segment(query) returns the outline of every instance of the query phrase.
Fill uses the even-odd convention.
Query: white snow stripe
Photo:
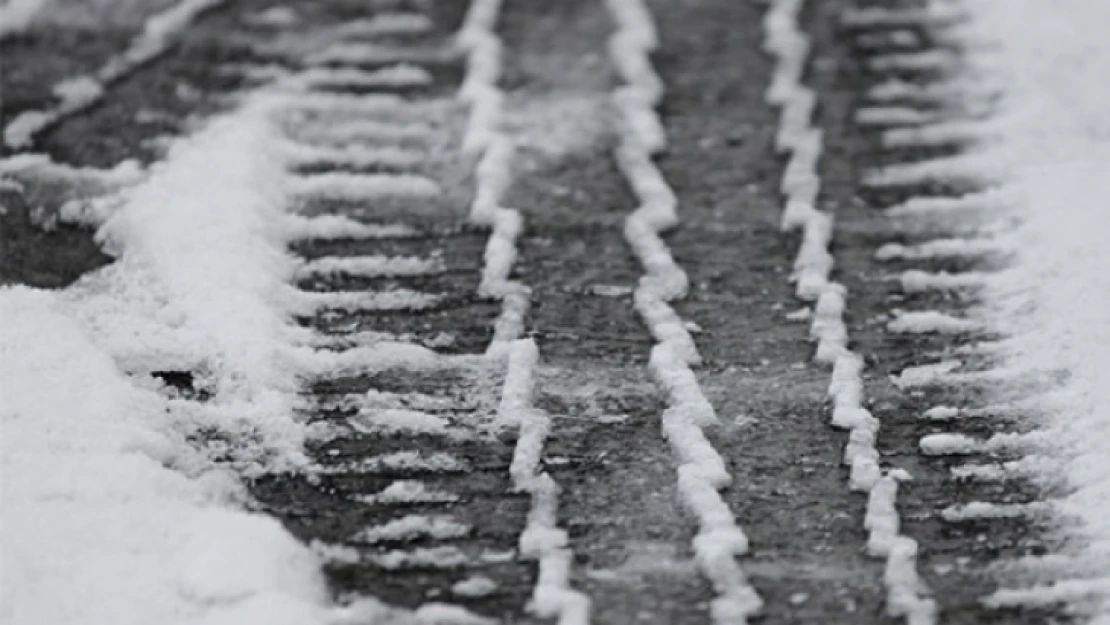
[[[876,103],[899,101],[933,105],[951,105],[960,100],[963,105],[978,104],[995,96],[998,91],[998,85],[985,77],[975,76],[969,78],[955,77],[923,84],[910,82],[898,79],[890,79],[871,86],[867,91],[867,99]]]
[[[506,373],[495,423],[500,427],[518,427],[518,436],[510,468],[514,489],[531,494],[531,505],[526,526],[519,541],[521,556],[538,560],[539,570],[530,608],[540,618],[557,618],[560,625],[589,625],[590,602],[586,596],[568,586],[572,559],[565,532],[557,527],[558,485],[538,464],[551,424],[546,414],[533,407],[531,398],[539,352],[533,340],[519,340],[529,305],[529,288],[508,278],[517,253],[516,244],[524,222],[518,210],[501,206],[502,198],[511,181],[510,165],[516,145],[500,129],[504,96],[496,85],[500,75],[502,46],[494,31],[502,0],[473,0],[456,40],[466,55],[467,71],[458,97],[471,106],[462,150],[481,156],[476,170],[477,184],[469,218],[470,222],[492,228],[485,252],[479,295],[502,300],[502,307],[487,354],[505,359]]]
[[[423,481],[407,479],[408,480],[397,480],[378,493],[367,495],[356,495],[352,500],[368,505],[443,504],[457,503],[461,498],[453,493],[431,489]]]
[[[1014,246],[1011,240],[985,237],[981,238],[955,238],[937,239],[918,244],[910,245],[895,243],[884,244],[875,253],[874,257],[879,261],[949,259],[980,259],[986,257],[995,257],[1007,255],[1012,252]]]
[[[955,197],[917,197],[886,209],[884,214],[890,217],[906,218],[925,217],[934,217],[950,219],[961,213],[969,213],[973,214],[977,212],[996,213],[1010,210],[1013,204],[1013,198],[1003,192],[995,190],[980,191]]]
[[[855,123],[862,126],[907,126],[928,124],[942,121],[942,115],[937,112],[902,106],[871,106],[858,108],[855,113]]]
[[[36,135],[68,116],[86,109],[102,99],[106,88],[133,72],[137,68],[165,53],[170,47],[175,36],[186,27],[201,13],[223,4],[227,0],[179,0],[177,3],[147,19],[142,30],[130,43],[127,49],[119,55],[111,57],[94,75],[70,78],[55,86],[54,91],[62,100],[50,109],[23,111],[4,128],[4,143],[11,148],[23,148],[31,145]]]
[[[968,455],[982,453],[988,454],[992,453],[1022,451],[1035,448],[1045,443],[1043,434],[1033,433],[1026,434],[1008,433],[996,434],[985,440],[976,439],[966,435],[954,433],[937,433],[924,436],[919,442],[919,448],[924,455]]]
[[[912,49],[920,48],[923,40],[915,31],[906,29],[872,32],[862,32],[853,39],[856,47],[866,50],[878,51]]]
[[[954,273],[944,271],[938,272],[928,272],[920,270],[906,270],[898,278],[902,292],[907,294],[934,291],[967,291],[980,290],[986,286],[992,274],[986,272],[970,271]]]
[[[430,412],[451,412],[476,410],[480,401],[475,399],[433,395],[422,393],[394,393],[371,389],[364,393],[354,393],[322,398],[315,404],[322,410],[351,410],[393,408],[405,408]],[[379,343],[382,339],[375,339],[372,343]]]
[[[342,64],[355,65],[370,65],[403,63],[422,64],[444,63],[458,58],[455,50],[363,42],[343,42],[334,44],[310,56],[305,63],[312,65]]]
[[[363,311],[390,311],[401,310],[418,311],[433,307],[443,300],[443,296],[404,289],[398,289],[391,291],[378,292],[368,291],[342,291],[320,292],[298,291],[292,300],[298,313],[302,315],[311,315],[323,310],[343,310],[352,312]]]
[[[378,525],[366,527],[348,539],[353,542],[373,544],[383,542],[405,542],[426,538],[441,540],[465,537],[471,533],[473,528],[467,524],[456,521],[451,516],[435,515],[410,515]]]
[[[992,136],[997,131],[993,125],[982,121],[972,120],[957,120],[953,121],[943,121],[914,127],[890,129],[883,132],[881,138],[882,144],[888,148],[907,147],[920,147],[954,145],[970,145],[984,140]]]
[[[379,554],[369,554],[363,557],[368,562],[388,571],[413,570],[449,570],[462,568],[470,564],[470,558],[456,546],[440,546],[427,548],[415,548],[411,550],[394,550]]]
[[[426,86],[432,84],[433,78],[429,71],[422,67],[406,63],[400,63],[373,70],[366,70],[348,67],[312,67],[291,76],[289,82],[309,88],[370,88]]]
[[[952,70],[958,61],[956,53],[941,49],[930,49],[926,50],[902,53],[889,53],[873,56],[866,60],[866,64],[871,70],[879,72],[898,72],[939,71]]]
[[[983,324],[978,321],[955,317],[947,313],[936,311],[896,311],[893,319],[887,323],[887,330],[894,333],[903,334],[965,334],[977,332],[983,330]]]
[[[885,188],[926,184],[934,182],[976,184],[990,183],[999,177],[1003,164],[984,161],[980,155],[973,153],[967,153],[956,156],[886,166],[873,171],[864,176],[862,182],[865,186],[876,188]]]
[[[435,129],[433,125],[425,121],[407,119],[386,121],[356,118],[352,119],[329,120],[327,124],[294,129],[303,139],[310,142],[344,146],[362,143],[376,145],[384,143],[411,142],[426,144],[432,142],[435,135]]]
[[[953,2],[930,2],[921,7],[909,7],[887,8],[883,7],[853,8],[846,10],[841,16],[841,24],[846,27],[863,29],[898,28],[917,26],[942,27],[966,20],[969,15]]]
[[[310,468],[313,473],[325,475],[330,474],[394,474],[400,472],[411,473],[460,473],[470,470],[470,465],[464,460],[445,452],[422,453],[418,451],[401,451],[364,458],[359,460],[331,465],[320,465]]]
[[[658,233],[677,224],[676,196],[650,157],[665,148],[667,138],[655,109],[665,89],[648,56],[659,42],[650,12],[641,0],[606,0],[617,27],[609,46],[611,60],[626,84],[614,91],[612,98],[621,120],[620,139],[615,155],[619,168],[641,204],[625,221],[624,236],[645,271],[634,292],[634,306],[656,340],[649,364],[656,383],[668,393],[668,406],[663,415],[663,431],[677,459],[678,489],[684,503],[698,519],[699,530],[694,540],[695,559],[702,574],[712,583],[716,595],[710,604],[713,623],[744,623],[762,609],[762,601],[749,583],[735,558],[747,552],[748,542],[718,491],[732,480],[721,457],[704,436],[701,427],[716,422],[716,416],[689,366],[702,360],[688,330],[668,302],[686,295],[689,279],[676,263]]]
[[[540,464],[544,443],[550,429],[550,418],[532,405],[534,370],[538,363],[538,349],[532,339],[520,339],[509,344],[507,352],[507,370],[496,422],[502,427],[517,427],[518,433],[510,468],[513,488],[531,495],[531,505],[526,526],[519,539],[520,555],[539,561],[539,574],[534,588],[531,608],[540,618],[558,618],[559,625],[587,625],[589,621],[590,603],[587,597],[569,587],[569,569],[574,556],[567,546],[567,533],[558,527],[557,516],[559,487],[546,471],[542,470]]]
[[[402,224],[366,224],[342,215],[324,215],[309,217],[298,215],[286,215],[283,220],[282,228],[289,241],[302,240],[370,239],[391,238],[402,238],[415,236],[417,232],[410,226]]]
[[[899,519],[896,507],[897,484],[910,476],[899,468],[884,473],[878,464],[879,455],[874,443],[880,422],[863,406],[863,359],[848,348],[848,330],[844,321],[846,291],[843,286],[829,280],[834,263],[830,248],[833,230],[833,216],[815,209],[813,203],[819,183],[816,167],[821,148],[821,135],[809,129],[814,93],[800,83],[808,47],[798,24],[800,0],[773,0],[764,21],[766,47],[776,59],[775,76],[789,76],[793,83],[776,83],[773,78],[766,100],[781,107],[779,136],[809,139],[781,142],[791,153],[791,161],[783,175],[782,191],[786,199],[782,222],[783,230],[802,228],[803,235],[791,276],[796,283],[796,294],[801,300],[816,301],[809,334],[818,343],[814,360],[832,365],[828,395],[833,401],[832,425],[849,430],[849,441],[845,447],[843,462],[850,466],[849,488],[869,493],[865,525],[869,532],[868,548],[872,556],[885,558],[884,583],[887,591],[886,610],[891,616],[903,618],[912,625],[932,625],[936,619],[936,609],[916,571],[917,542],[899,534]],[[921,123],[916,110],[909,116],[901,109],[874,109],[876,113],[857,115],[857,123]],[[774,45],[776,41],[795,42],[791,45]]]
[[[466,54],[467,70],[458,97],[470,105],[470,114],[463,141],[463,151],[480,155],[475,173],[476,188],[468,219],[471,223],[492,228],[484,254],[484,261],[478,295],[501,301],[502,307],[494,326],[494,335],[487,349],[489,355],[502,355],[523,332],[524,319],[530,306],[530,288],[509,278],[517,256],[516,242],[523,228],[523,218],[518,210],[501,206],[502,198],[511,183],[511,164],[515,148],[513,140],[500,129],[504,96],[496,85],[500,75],[502,44],[493,31],[500,8],[501,0],[475,0],[471,5],[457,38],[458,44]]]
[[[941,510],[939,516],[942,520],[952,523],[981,520],[1008,518],[1028,518],[1042,516],[1051,509],[1050,504],[1044,501],[1025,503],[998,503],[977,501],[967,503],[951,505]]]
[[[362,145],[328,146],[310,145],[298,142],[290,141],[286,146],[285,151],[292,167],[322,166],[359,168],[371,168],[380,167],[401,170],[413,170],[428,159],[423,151],[395,146],[366,146]]]
[[[440,186],[434,179],[414,174],[374,174],[339,172],[328,172],[292,177],[289,182],[292,191],[299,195],[312,198],[355,201],[391,197],[401,197],[430,199],[439,197],[443,191]]]
[[[297,272],[297,278],[302,279],[325,276],[374,277],[428,276],[444,272],[446,269],[441,259],[430,259],[415,257],[395,257],[375,255],[348,257],[332,256],[316,258],[301,265]]]

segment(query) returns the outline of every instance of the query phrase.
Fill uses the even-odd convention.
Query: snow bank
[[[295,261],[284,252],[287,238],[285,175],[267,98],[259,97],[172,146],[167,161],[151,167],[148,176],[124,192],[121,203],[98,230],[98,239],[118,260],[62,292],[47,293],[18,288],[0,291],[0,414],[3,420],[5,592],[12,593],[1,602],[15,623],[274,623],[305,624],[329,622],[333,616],[319,571],[319,562],[274,520],[235,510],[241,488],[229,468],[248,474],[303,466],[304,427],[293,418],[303,363],[296,346],[306,339],[289,319]],[[190,371],[197,402],[168,389],[149,374],[161,371]]]
[[[0,421],[4,434],[2,441],[4,582],[0,613],[12,625],[111,623],[119,625],[161,623],[305,624],[325,622],[326,595],[315,557],[272,519],[233,509],[239,487],[232,477],[207,466],[185,442],[178,414],[159,393],[142,387],[118,372],[115,363],[66,312],[68,305],[56,294],[17,287],[0,291]]]
[[[965,28],[977,51],[972,61],[986,68],[1003,89],[998,120],[999,135],[982,159],[1001,166],[1000,180],[1022,222],[1014,236],[1015,254],[1012,270],[992,280],[986,293],[992,305],[988,318],[996,328],[1010,335],[1009,358],[1011,365],[1064,370],[1069,376],[1058,394],[1064,403],[1044,410],[1043,425],[1059,449],[1065,475],[1075,491],[1057,504],[1059,511],[1080,521],[1074,531],[1101,553],[1110,550],[1110,474],[1105,469],[1106,442],[1110,436],[1110,388],[1105,377],[1110,365],[1110,261],[1105,242],[1110,223],[1110,95],[1103,78],[1110,74],[1110,43],[1105,36],[1105,24],[1110,23],[1110,3],[1064,0],[1048,4],[1031,0],[986,0],[966,4],[972,19]],[[1110,593],[1103,582],[1097,613],[1102,622],[1110,622]],[[1100,574],[1110,580],[1110,557]]]

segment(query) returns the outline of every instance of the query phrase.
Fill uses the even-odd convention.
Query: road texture
[[[397,93],[413,103],[413,119],[429,131],[375,141],[420,148],[423,160],[398,168],[315,163],[305,173],[414,173],[434,180],[443,191],[435,198],[312,198],[299,208],[306,215],[343,214],[368,223],[406,227],[395,237],[301,240],[291,250],[305,260],[382,256],[418,259],[413,270],[305,272],[297,285],[306,292],[426,293],[431,303],[327,308],[299,320],[333,350],[383,341],[418,344],[446,356],[432,366],[399,363],[324,375],[306,391],[305,418],[325,432],[309,448],[320,469],[305,474],[264,476],[250,483],[256,507],[280,518],[295,535],[329,555],[328,580],[337,598],[370,595],[404,608],[442,600],[505,623],[545,622],[529,609],[538,563],[517,551],[532,505],[509,474],[518,432],[495,428],[506,373],[502,362],[484,357],[503,303],[478,293],[490,229],[466,221],[474,195],[476,155],[463,149],[468,108],[455,98],[467,68],[453,41],[468,9],[464,0],[430,2],[290,2],[301,17],[297,26],[258,19],[270,1],[242,0],[214,8],[197,18],[170,50],[112,86],[102,102],[43,131],[30,149],[73,166],[107,168],[126,158],[148,163],[161,157],[159,136],[186,132],[207,116],[232,105],[231,94],[254,85],[246,66],[304,69],[314,36],[346,21],[400,10],[429,17],[430,27],[415,34],[386,34],[370,40],[410,50],[432,78],[423,84],[369,88],[338,84],[323,90],[339,94]],[[650,60],[666,88],[658,110],[669,144],[654,160],[676,197],[680,224],[663,239],[689,279],[688,295],[671,303],[704,359],[692,371],[720,421],[704,431],[733,478],[719,494],[751,544],[737,562],[764,603],[759,623],[886,623],[900,620],[887,615],[883,560],[867,556],[866,494],[850,491],[842,454],[849,435],[829,426],[828,368],[812,361],[814,346],[789,277],[801,238],[780,228],[784,158],[773,146],[780,113],[764,100],[775,62],[761,47],[766,3],[730,0],[647,1],[662,41]],[[608,49],[615,22],[601,0],[504,1],[494,30],[502,45],[503,127],[517,145],[503,202],[524,218],[511,278],[531,289],[523,333],[539,350],[532,401],[551,423],[541,465],[560,487],[558,519],[572,554],[568,586],[590,598],[592,623],[697,624],[714,622],[709,607],[716,594],[691,553],[699,522],[682,503],[673,452],[660,428],[668,400],[648,367],[655,340],[637,313],[632,296],[644,271],[625,239],[625,220],[639,202],[614,157],[622,126],[610,94],[623,82]],[[949,475],[953,459],[921,455],[918,440],[941,429],[918,417],[931,406],[976,398],[976,386],[901,389],[890,378],[983,336],[896,335],[885,326],[897,309],[938,309],[957,314],[971,304],[958,294],[904,294],[891,277],[906,268],[961,271],[982,267],[973,262],[883,263],[873,257],[879,245],[914,241],[877,210],[912,197],[952,193],[943,188],[866,189],[866,172],[922,155],[881,149],[875,129],[854,123],[866,89],[888,76],[868,68],[867,30],[841,25],[853,2],[808,2],[799,25],[813,40],[804,81],[818,93],[814,126],[824,131],[819,208],[835,215],[833,277],[848,287],[846,324],[854,351],[863,356],[866,403],[882,424],[877,444],[882,464],[904,468],[914,477],[897,493],[903,533],[920,543],[917,569],[945,624],[1065,622],[1061,613],[985,609],[978,601],[997,586],[990,565],[1047,549],[1043,529],[1025,519],[944,521],[940,510],[969,501],[1024,502],[1038,497],[1026,484],[960,482]],[[0,282],[59,288],[112,259],[99,250],[88,227],[54,222],[49,215],[76,190],[40,181],[0,190]],[[58,26],[3,42],[4,123],[51,102],[49,85],[98,66],[133,34],[134,24],[100,29]],[[384,60],[322,61],[331,68],[380,69]],[[962,433],[982,434],[986,424],[962,420]],[[395,424],[431,415],[437,426]]]

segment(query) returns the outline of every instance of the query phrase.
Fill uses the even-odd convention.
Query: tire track
[[[866,385],[884,429],[886,454],[915,476],[901,500],[905,532],[921,541],[920,571],[936,594],[940,618],[948,622],[1019,622],[1048,617],[1047,613],[1017,610],[987,613],[979,601],[994,584],[988,564],[1044,549],[1036,517],[1013,514],[1040,497],[1021,478],[992,481],[975,466],[960,467],[951,454],[967,451],[965,436],[989,437],[981,448],[990,464],[1020,461],[1023,446],[1036,443],[1018,432],[1021,407],[990,405],[987,389],[994,384],[1027,384],[1035,378],[991,370],[990,337],[976,321],[977,292],[985,277],[1005,266],[1005,229],[975,234],[988,221],[1005,224],[1005,198],[982,184],[992,172],[968,167],[963,153],[990,125],[981,119],[989,110],[991,84],[957,71],[963,63],[956,36],[962,16],[956,5],[926,2],[907,8],[847,10],[839,20],[861,60],[849,63],[850,89],[860,83],[865,100],[850,114],[844,100],[831,102],[826,120],[851,114],[864,135],[855,146],[845,137],[832,138],[834,153],[849,161],[862,153],[868,169],[856,176],[831,163],[827,168],[840,193],[857,193],[869,203],[885,208],[883,222],[860,212],[860,203],[843,203],[849,225],[837,241],[850,252],[841,260],[846,285],[876,317],[849,321],[862,353],[874,354],[880,372],[890,374],[891,384],[875,378]],[[981,506],[981,498],[1003,505]],[[955,418],[964,411],[973,418]]]

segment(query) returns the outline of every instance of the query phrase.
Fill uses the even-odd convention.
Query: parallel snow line
[[[376,146],[350,145],[340,146],[330,146],[310,145],[298,142],[290,141],[287,148],[288,156],[293,166],[301,168],[315,166],[321,167],[380,168],[399,170],[409,170],[414,169],[427,159],[424,151],[392,145]]]
[[[329,172],[293,177],[289,182],[292,191],[299,196],[320,199],[349,200],[355,201],[388,197],[400,197],[429,199],[438,197],[443,193],[440,185],[435,181],[427,177],[413,174],[367,174],[340,172]]]
[[[944,1],[940,2],[928,2],[922,7],[901,7],[893,8],[877,7],[849,9],[842,14],[840,22],[845,28],[860,29],[879,29],[919,27],[924,25],[936,28],[952,25],[966,20],[968,16],[967,11],[954,2]]]
[[[463,141],[463,151],[479,156],[474,197],[468,219],[471,223],[490,227],[478,295],[501,300],[502,306],[486,356],[504,360],[506,373],[496,420],[501,427],[517,427],[517,440],[510,468],[513,489],[530,494],[531,503],[526,526],[519,539],[520,555],[537,560],[539,569],[529,609],[541,618],[557,618],[559,625],[589,625],[590,601],[584,594],[571,588],[569,582],[573,553],[567,545],[567,533],[558,527],[558,485],[540,465],[544,442],[550,430],[550,418],[532,405],[532,392],[539,353],[533,339],[520,339],[531,293],[528,287],[509,278],[517,255],[516,242],[524,225],[520,211],[500,205],[511,182],[511,163],[516,143],[500,129],[504,96],[497,85],[501,70],[502,43],[495,33],[502,0],[472,0],[456,41],[466,56],[466,71],[458,98],[470,105],[470,115]]]
[[[390,291],[377,292],[369,291],[334,291],[322,292],[300,291],[290,298],[294,311],[303,316],[308,316],[323,310],[342,310],[351,312],[364,311],[385,311],[408,310],[413,311],[430,309],[443,300],[443,296],[404,289],[397,289]]]
[[[627,179],[640,204],[625,222],[624,237],[645,270],[634,292],[634,306],[656,341],[651,351],[649,367],[657,385],[666,392],[669,401],[662,418],[662,430],[676,457],[678,490],[684,503],[698,519],[698,532],[693,541],[695,560],[702,575],[710,581],[716,595],[711,603],[711,617],[715,624],[746,622],[762,610],[762,601],[735,559],[748,551],[748,540],[718,491],[732,482],[724,461],[705,436],[701,428],[718,423],[715,411],[705,397],[690,366],[702,361],[688,329],[668,302],[686,296],[688,277],[675,262],[659,233],[677,224],[676,196],[651,158],[666,146],[666,133],[655,109],[663,95],[664,85],[651,64],[650,53],[658,47],[658,35],[650,12],[641,0],[607,0],[606,5],[617,26],[609,44],[611,61],[626,84],[613,92],[612,99],[620,119],[620,139],[615,154],[618,167]]]
[[[350,37],[383,37],[416,36],[427,34],[433,27],[432,20],[426,15],[421,13],[397,11],[382,13],[369,18],[356,19],[341,24],[336,30],[343,35]]]
[[[532,400],[535,370],[538,364],[539,353],[533,339],[519,339],[509,344],[506,351],[507,371],[496,421],[500,427],[516,427],[517,440],[510,466],[510,473],[514,490],[530,494],[531,503],[526,526],[518,540],[521,556],[539,561],[539,572],[529,608],[540,618],[557,618],[559,625],[588,625],[590,618],[590,601],[583,593],[573,590],[568,583],[573,557],[566,531],[558,527],[558,499],[560,488],[551,476],[540,467],[544,443],[550,431],[550,419],[545,412],[534,407]]]
[[[399,277],[435,275],[447,271],[442,259],[399,256],[372,255],[374,256],[331,256],[316,258],[306,262],[299,267],[296,275],[298,279],[333,276],[360,277]]]
[[[224,3],[228,0],[181,0],[177,3],[147,19],[142,30],[130,43],[125,51],[111,58],[91,76],[73,77],[54,86],[54,94],[62,100],[52,107],[40,110],[24,111],[14,118],[4,129],[4,143],[11,148],[26,148],[32,144],[36,135],[68,116],[87,109],[101,100],[107,88],[119,81],[143,65],[152,61],[168,51],[172,45],[174,38],[200,14]]]
[[[310,56],[305,63],[309,65],[383,65],[401,63],[429,64],[446,63],[457,60],[458,54],[456,50],[374,43],[358,42],[341,42],[330,46]]]
[[[346,67],[335,68],[321,67],[312,67],[298,74],[295,78],[295,82],[310,88],[379,88],[428,86],[434,79],[429,71],[420,66],[402,62],[372,70],[368,70]]]
[[[782,108],[779,136],[794,138],[783,145],[792,153],[783,178],[783,194],[787,197],[782,223],[784,230],[802,229],[803,238],[794,267],[797,297],[807,301],[816,301],[809,334],[818,343],[814,360],[833,366],[828,392],[833,401],[832,425],[849,430],[849,440],[844,451],[844,463],[850,465],[850,489],[869,493],[864,524],[869,533],[868,554],[885,559],[884,581],[888,613],[913,625],[930,625],[936,622],[936,608],[916,570],[917,541],[900,534],[900,521],[896,505],[898,484],[910,476],[900,468],[884,472],[879,466],[875,442],[880,422],[863,406],[863,358],[848,349],[848,330],[843,318],[846,307],[846,288],[828,280],[835,260],[829,250],[833,226],[833,215],[820,211],[813,205],[819,183],[817,164],[821,149],[820,133],[809,126],[815,93],[801,82],[810,45],[797,20],[805,0],[773,0],[764,19],[765,49],[777,62],[766,100]],[[856,15],[854,24],[889,18],[888,13]]]
[[[476,188],[468,219],[473,224],[490,227],[491,231],[484,254],[484,261],[478,295],[502,301],[502,309],[495,323],[493,338],[486,351],[491,356],[503,355],[523,332],[524,320],[530,306],[531,289],[509,277],[517,255],[516,243],[523,227],[523,218],[518,210],[502,206],[501,201],[511,182],[511,164],[515,148],[514,140],[501,130],[504,95],[497,86],[501,70],[502,43],[494,32],[502,0],[473,0],[457,38],[457,43],[466,55],[466,72],[458,97],[470,106],[470,113],[463,141],[463,151],[480,157],[475,174]]]

